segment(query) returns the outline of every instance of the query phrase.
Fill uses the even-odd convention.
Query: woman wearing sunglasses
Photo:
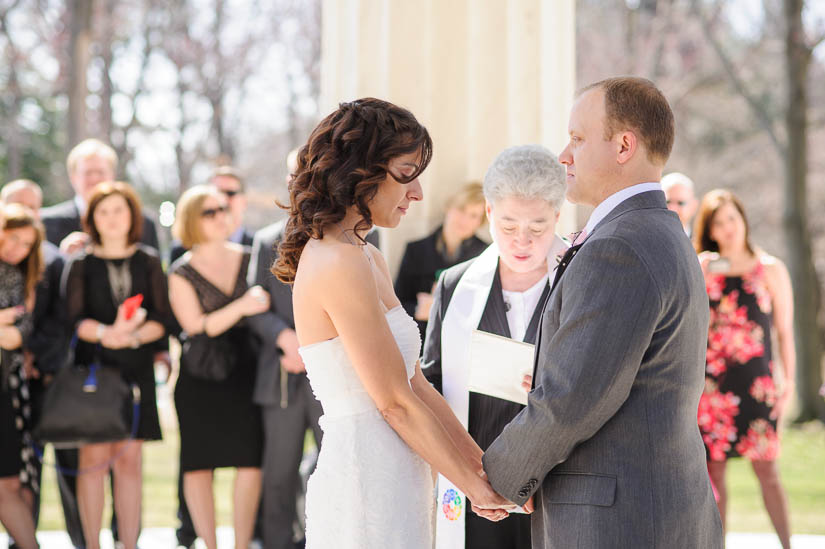
[[[260,412],[252,399],[256,362],[252,336],[244,318],[269,311],[269,295],[259,286],[248,287],[246,280],[250,249],[228,241],[231,228],[226,196],[213,186],[198,185],[189,189],[179,199],[173,234],[190,250],[170,267],[169,296],[173,312],[191,345],[183,344],[180,373],[175,388],[175,403],[179,419],[184,496],[197,533],[209,549],[216,549],[215,513],[213,490],[213,471],[221,466],[237,468],[234,499],[235,543],[236,548],[246,548],[251,540],[261,487],[262,430]],[[223,374],[207,376],[199,367],[195,340],[200,333],[209,337],[207,343],[201,336],[197,346],[213,343],[216,349],[226,349]],[[207,359],[214,363],[215,355]]]

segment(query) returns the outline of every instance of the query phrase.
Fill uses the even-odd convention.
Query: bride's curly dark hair
[[[419,176],[428,165],[432,157],[432,141],[425,127],[421,125],[409,111],[388,102],[373,98],[364,98],[355,101],[340,103],[338,108],[319,123],[298,153],[295,173],[291,174],[288,186],[290,200],[288,206],[281,206],[289,212],[282,240],[278,247],[278,258],[271,271],[283,283],[292,283],[303,248],[310,238],[321,239],[327,226],[342,221],[348,208],[354,206],[363,219],[355,226],[356,230],[370,229],[372,220],[368,205],[388,173],[400,183],[409,183]],[[419,151],[420,161],[414,174],[403,177],[396,173],[389,172],[388,166],[392,158]]]

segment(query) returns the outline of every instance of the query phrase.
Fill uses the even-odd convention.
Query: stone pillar
[[[413,206],[397,229],[383,231],[381,237],[383,250],[394,274],[407,241],[425,236],[441,222],[445,200],[469,179],[482,179],[488,165],[502,149],[516,144],[541,143],[558,155],[567,142],[567,120],[575,89],[575,0],[323,0],[322,20],[321,117],[335,108],[338,102],[372,95],[406,107],[428,128],[434,142],[434,159],[422,178],[425,200]],[[565,204],[558,231],[565,234],[577,228],[575,209]]]

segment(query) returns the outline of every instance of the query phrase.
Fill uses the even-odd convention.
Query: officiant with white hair
[[[479,257],[447,269],[440,278],[436,288],[424,345],[422,365],[424,375],[442,394],[482,450],[486,450],[504,428],[525,406],[531,383],[533,351],[543,307],[549,293],[555,266],[569,245],[554,233],[565,193],[566,171],[552,152],[539,145],[524,145],[509,148],[500,153],[489,168],[483,182],[486,210],[493,242]],[[509,549],[531,548],[529,515],[516,513],[499,522],[491,522],[472,513],[464,495],[444,477],[438,476],[436,548]]]

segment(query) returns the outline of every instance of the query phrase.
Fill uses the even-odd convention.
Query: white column
[[[321,116],[331,112],[339,102],[372,95],[406,107],[428,128],[434,142],[434,159],[422,178],[425,200],[413,206],[398,228],[382,232],[382,248],[394,273],[407,241],[423,237],[442,221],[444,200],[470,179],[481,179],[496,154],[508,146],[538,142],[558,154],[566,143],[567,120],[575,88],[575,0],[324,0],[322,22]],[[564,206],[559,229],[560,234],[576,229],[575,210],[568,205]]]

